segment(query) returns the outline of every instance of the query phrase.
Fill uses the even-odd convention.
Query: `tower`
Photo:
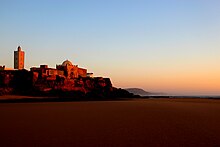
[[[25,53],[26,52],[22,51],[20,46],[18,46],[17,51],[14,51],[14,69],[24,69],[24,65]]]

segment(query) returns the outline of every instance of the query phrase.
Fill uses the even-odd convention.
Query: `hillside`
[[[126,88],[128,89],[124,89],[131,93],[134,93],[132,94],[143,96],[149,95],[153,94],[151,93],[139,88]]]
[[[128,88],[124,90],[128,90],[127,91],[134,94],[135,95],[145,96],[154,95],[168,95],[165,93],[159,93],[155,92],[157,93],[153,92],[148,92],[140,88]]]

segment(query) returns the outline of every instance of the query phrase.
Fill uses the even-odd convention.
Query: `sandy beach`
[[[0,147],[19,146],[23,147],[26,146],[75,146],[79,147],[92,146],[178,146],[220,146],[220,100],[206,99],[134,99],[136,100],[116,101],[95,101],[69,102],[25,103],[0,103]]]

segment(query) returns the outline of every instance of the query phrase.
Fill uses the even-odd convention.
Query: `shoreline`
[[[82,97],[84,98],[76,97],[78,98],[64,97],[59,97],[33,96],[14,95],[3,95],[5,96],[0,96],[0,103],[26,103],[45,102],[70,102],[91,101],[115,101],[140,100],[149,100],[147,99],[156,100],[192,100],[196,101],[201,100],[220,100],[220,97],[216,97],[208,96],[204,97],[196,96],[149,96],[129,98],[88,98]]]

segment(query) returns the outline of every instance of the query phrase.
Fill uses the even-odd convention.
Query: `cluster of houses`
[[[56,65],[56,68],[49,68],[48,65],[40,65],[40,67],[32,67],[31,66],[30,71],[42,77],[46,77],[49,79],[55,79],[56,77],[57,76],[64,77],[68,79],[72,79],[82,77],[93,77],[93,73],[87,73],[87,69],[81,68],[77,66],[79,65],[73,65],[71,61],[67,60],[66,60],[60,65]],[[14,51],[14,68],[7,68],[4,66],[0,66],[0,71],[4,71],[4,72],[8,71],[19,70],[25,69],[24,68],[25,53],[20,46],[18,46],[17,51]]]

